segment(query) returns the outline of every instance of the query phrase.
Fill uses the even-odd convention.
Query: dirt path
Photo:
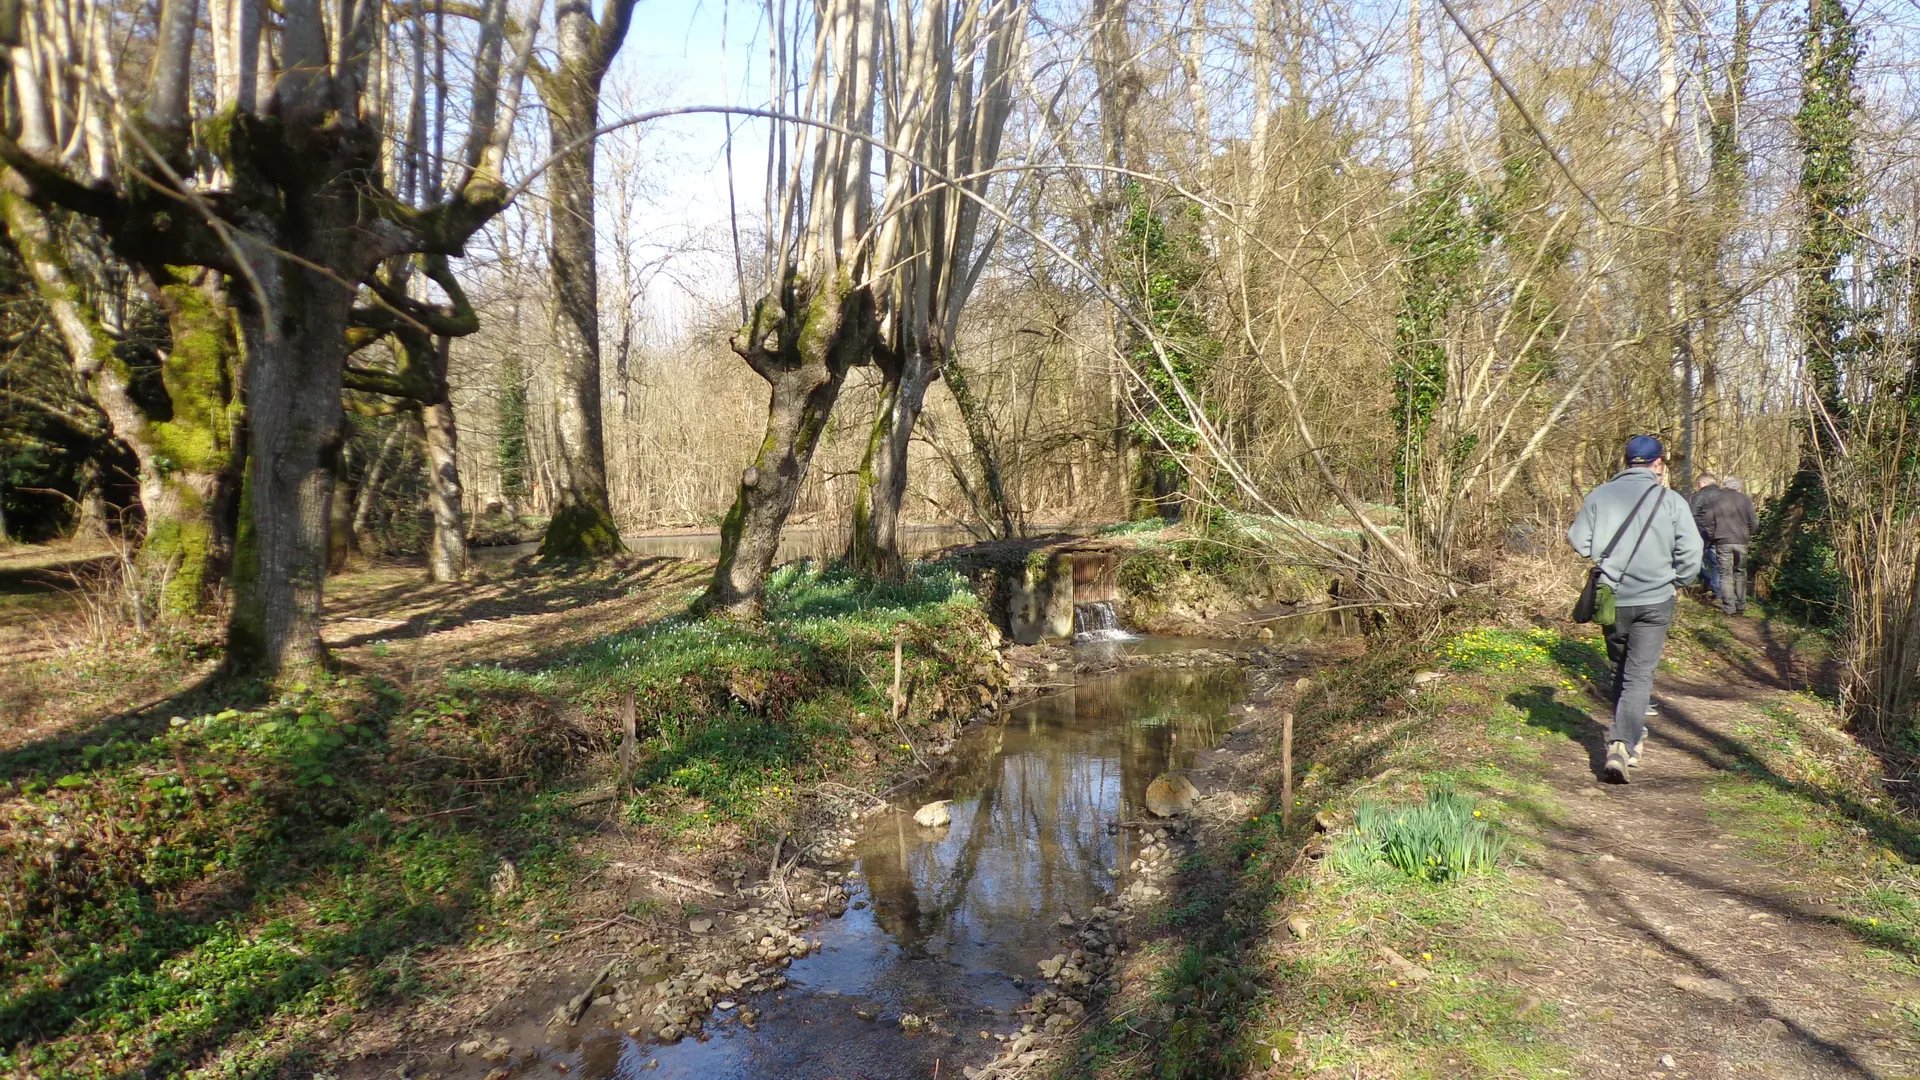
[[[1920,1002],[1920,984],[1884,953],[1876,957],[1827,897],[1837,882],[1818,878],[1817,860],[1776,860],[1729,830],[1727,817],[1709,809],[1716,784],[1766,774],[1750,750],[1750,717],[1805,678],[1761,623],[1741,620],[1733,632],[1751,661],[1732,670],[1659,676],[1646,753],[1629,786],[1602,785],[1596,775],[1604,755],[1604,712],[1596,707],[1581,737],[1591,759],[1561,754],[1549,777],[1568,809],[1547,831],[1540,900],[1570,932],[1514,976],[1543,1001],[1558,1003],[1575,1053],[1575,1075],[1589,1077],[1898,1077],[1920,1075],[1920,1046],[1910,1011]]]

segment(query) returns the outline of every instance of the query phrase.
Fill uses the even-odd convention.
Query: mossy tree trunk
[[[819,283],[792,273],[780,293],[757,302],[749,322],[733,337],[732,346],[770,386],[766,434],[757,456],[743,473],[734,504],[723,522],[720,558],[701,607],[739,617],[758,618],[763,614],[762,587],[776,557],[781,532],[796,500],[816,448],[851,367],[869,362],[877,335],[872,294],[854,286],[843,271]]]
[[[166,314],[172,339],[161,364],[162,403],[143,402],[134,393],[132,375],[92,295],[64,255],[63,245],[74,241],[58,235],[50,215],[24,196],[25,182],[10,168],[0,182],[6,229],[51,313],[82,385],[107,417],[114,435],[132,451],[139,466],[138,488],[145,528],[140,559],[142,573],[158,588],[160,614],[181,619],[205,611],[214,598],[232,547],[229,507],[236,490],[243,443],[242,410],[234,378],[239,356],[231,313],[223,301],[217,276],[191,267],[151,266],[145,282]]]
[[[941,370],[936,360],[927,354],[932,350],[917,348],[898,358],[883,351],[875,354],[882,373],[881,396],[860,471],[853,514],[850,560],[857,569],[895,579],[904,574],[904,561],[900,553],[898,534],[908,475],[908,456],[912,436],[923,408],[927,391]]]
[[[321,268],[353,264],[345,247],[354,233],[356,198],[345,170],[314,170],[331,179],[290,204],[279,225],[279,246],[292,258],[258,257],[251,268],[261,294],[236,288],[246,349],[251,451],[244,487],[242,520],[233,573],[234,599],[229,625],[228,660],[233,670],[285,678],[324,668],[327,654],[321,636],[322,592],[328,568],[331,503],[345,431],[341,399],[353,296]]]

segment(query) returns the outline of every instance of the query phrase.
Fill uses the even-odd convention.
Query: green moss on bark
[[[600,508],[583,503],[577,503],[559,508],[550,521],[539,552],[540,556],[547,559],[598,558],[616,554],[624,549],[617,528],[610,515]]]
[[[188,278],[188,268],[166,268],[171,279],[160,282],[165,297],[172,340],[170,351],[162,367],[162,380],[171,403],[172,418],[151,425],[151,436],[164,468],[204,474],[223,472],[231,463],[230,373],[238,350],[232,324],[225,309]]]

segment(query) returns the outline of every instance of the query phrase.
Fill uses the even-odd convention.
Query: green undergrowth
[[[1120,562],[1117,581],[1124,601],[1123,615],[1128,625],[1151,628],[1172,619],[1262,607],[1274,604],[1318,601],[1328,594],[1329,580],[1324,573],[1304,564],[1295,551],[1297,545],[1292,538],[1249,526],[1244,515],[1221,515],[1204,529],[1183,526],[1125,533],[1135,549]]]
[[[609,716],[632,695],[640,753],[635,773],[639,793],[627,804],[632,821],[692,834],[723,823],[752,828],[764,815],[778,815],[800,785],[847,761],[857,739],[907,761],[928,726],[954,725],[974,711],[1002,682],[996,656],[986,644],[985,618],[965,578],[945,566],[921,567],[906,583],[889,585],[844,572],[797,565],[777,570],[768,584],[765,624],[749,625],[715,617],[677,616],[601,639],[539,671],[477,666],[450,675],[451,687],[490,692],[509,690],[559,696]],[[901,642],[902,725],[891,718],[894,641]]]
[[[662,827],[659,841],[689,850],[774,829],[796,786],[827,775],[862,732],[882,733],[904,761],[904,739],[923,739],[973,709],[1000,679],[978,607],[958,574],[923,568],[905,585],[881,585],[836,572],[795,568],[775,576],[764,626],[676,616],[607,637],[536,669],[462,668],[404,689],[368,676],[334,678],[272,698],[175,717],[105,722],[0,755],[0,1074],[46,1080],[83,1077],[268,1076],[320,1066],[326,1038],[364,1009],[444,993],[458,968],[428,962],[438,948],[501,942],[538,948],[573,926],[569,886],[589,870],[579,842],[601,827],[573,796],[611,781],[619,701],[632,692],[640,719],[632,821]],[[888,714],[894,641],[901,641],[907,714],[897,728]]]

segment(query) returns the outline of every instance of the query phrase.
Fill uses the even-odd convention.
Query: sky
[[[637,156],[650,175],[636,179],[644,195],[636,200],[630,232],[638,236],[639,259],[663,264],[662,288],[651,289],[648,304],[657,318],[668,318],[689,303],[689,294],[715,298],[735,294],[729,236],[725,136],[729,119],[735,126],[733,162],[736,190],[743,226],[757,215],[764,185],[766,130],[762,123],[711,114],[652,121],[642,135],[643,152]],[[762,8],[747,0],[639,0],[628,37],[603,89],[602,123],[642,111],[684,105],[764,105],[766,97],[764,38],[759,37]],[[700,236],[722,247],[703,256],[677,250]],[[601,156],[600,170],[621,168],[618,153]]]

